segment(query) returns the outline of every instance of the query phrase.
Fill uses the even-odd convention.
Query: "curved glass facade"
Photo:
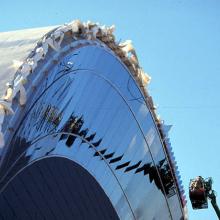
[[[4,193],[16,177],[16,174],[39,159],[44,160],[49,157],[63,157],[73,161],[81,166],[91,174],[106,194],[120,219],[183,219],[182,207],[169,163],[155,123],[140,90],[132,76],[127,69],[113,53],[104,47],[88,45],[88,46],[76,49],[73,53],[67,55],[56,65],[51,70],[35,91],[31,99],[26,106],[15,133],[4,159],[1,170],[0,195],[7,199],[7,193]]]

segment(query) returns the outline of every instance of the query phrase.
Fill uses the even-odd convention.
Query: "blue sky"
[[[167,124],[174,124],[170,134],[171,140],[182,177],[186,192],[188,192],[188,185],[190,178],[200,175],[207,177],[211,176],[214,180],[214,188],[218,191],[219,195],[217,199],[220,205],[220,168],[220,145],[218,141],[220,136],[220,121],[219,117],[220,111],[220,0],[151,0],[127,1],[121,0],[103,1],[99,0],[89,1],[82,0],[78,1],[70,0],[54,1],[27,1],[23,0],[5,1],[1,0],[0,13],[0,31],[5,31],[36,27],[47,26],[65,23],[77,18],[83,21],[92,20],[108,25],[116,24],[116,37],[123,40],[132,39],[139,57],[140,62],[146,72],[150,74],[152,79],[149,89],[158,107],[158,112]],[[208,210],[193,211],[188,200],[189,216],[191,220],[217,220],[211,205]]]

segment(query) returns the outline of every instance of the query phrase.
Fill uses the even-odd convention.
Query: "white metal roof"
[[[1,96],[5,93],[7,86],[6,88],[6,83],[11,81],[18,67],[16,64],[18,60],[19,61],[22,62],[29,54],[35,47],[40,38],[46,34],[48,32],[54,28],[55,27],[46,27],[42,28],[38,28],[22,30],[6,32],[0,32],[0,96]]]

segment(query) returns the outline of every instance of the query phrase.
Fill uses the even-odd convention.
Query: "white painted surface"
[[[48,32],[54,28],[55,27],[45,27],[43,28],[39,28],[22,30],[7,32],[0,32],[0,96],[4,95],[5,92],[7,87],[6,88],[6,83],[11,81],[16,71],[19,66],[19,62],[12,62],[15,61],[24,61],[35,47],[38,41]]]

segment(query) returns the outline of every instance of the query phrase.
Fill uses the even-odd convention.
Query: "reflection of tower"
[[[12,82],[6,92],[4,99],[0,104],[4,114],[14,111],[14,115],[5,115],[1,126],[5,143],[2,156],[0,171],[0,216],[4,219],[137,219],[186,219],[180,186],[174,172],[175,168],[165,142],[167,135],[161,128],[165,125],[157,118],[152,99],[145,88],[150,79],[143,71],[139,64],[134,48],[129,40],[123,44],[117,44],[113,35],[113,27],[105,28],[89,22],[85,24],[75,20],[75,22],[51,30],[39,41],[31,54],[26,53],[27,59],[19,66]],[[31,31],[25,31],[26,38],[33,38],[41,35],[43,30],[39,28],[33,35]],[[26,40],[20,40],[24,43],[17,45],[17,50],[26,51]]]

